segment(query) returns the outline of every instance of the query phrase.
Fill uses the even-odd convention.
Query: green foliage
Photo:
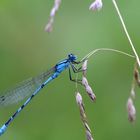
[[[29,77],[34,76],[49,68],[62,59],[66,57],[68,53],[75,53],[79,58],[81,58],[92,50],[98,48],[105,47],[117,49],[130,53],[132,53],[130,46],[122,29],[121,25],[111,1],[104,1],[104,8],[99,12],[92,12],[87,9],[91,1],[73,1],[63,0],[55,19],[53,32],[49,34],[43,31],[49,17],[49,13],[53,2],[48,0],[32,0],[28,1],[14,0],[0,0],[0,80],[1,90],[6,89],[23,80]],[[91,129],[96,140],[104,139],[105,140],[139,140],[140,136],[139,130],[140,128],[140,107],[139,95],[140,89],[137,89],[137,97],[136,101],[137,115],[137,119],[134,125],[129,124],[127,117],[126,106],[126,102],[130,92],[133,70],[134,59],[111,52],[102,52],[90,58],[88,65],[88,70],[87,77],[97,97],[96,103],[92,103],[81,87],[81,93],[83,93],[83,97],[86,107],[86,111]],[[36,140],[40,139],[53,140],[73,140],[77,139],[81,140],[85,140],[84,130],[81,123],[79,115],[79,111],[75,101],[75,85],[69,81],[67,71],[57,79],[48,85],[32,102],[18,117],[11,125],[6,133],[1,138],[1,140],[13,140],[17,139],[24,140]],[[138,52],[140,51],[139,46],[139,28],[140,22],[138,13],[140,1],[123,1],[119,0],[118,4],[125,21],[130,34]],[[22,103],[0,110],[0,124],[2,125],[9,117]]]

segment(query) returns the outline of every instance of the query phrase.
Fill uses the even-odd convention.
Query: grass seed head
[[[93,136],[92,138],[91,131],[90,133],[87,129],[86,132],[86,136],[87,140],[93,140]]]
[[[140,85],[139,73],[138,69],[135,69],[134,72],[134,76],[135,80],[139,87]]]
[[[81,105],[82,103],[82,97],[80,93],[78,91],[76,94],[76,101],[78,105]]]
[[[90,5],[89,10],[95,11],[99,10],[97,11],[101,10],[103,5],[102,0],[96,0]]]
[[[55,0],[54,3],[54,4],[51,10],[50,14],[50,18],[46,26],[45,27],[45,31],[48,32],[52,32],[54,20],[56,13],[58,10],[60,6],[61,2],[61,0]]]
[[[91,101],[95,101],[96,97],[94,93],[93,92],[92,88],[88,85],[86,87],[86,91],[91,99],[93,100]]]
[[[82,85],[86,87],[87,85],[88,87],[88,82],[86,77],[84,75],[82,78]]]
[[[45,31],[49,33],[52,32],[53,28],[53,24],[54,20],[53,18],[50,18],[48,23],[47,24],[45,28]]]
[[[136,111],[135,107],[133,103],[133,101],[130,97],[127,102],[127,108],[128,114],[128,118],[130,122],[134,122],[136,118]]]
[[[87,64],[88,60],[86,59],[83,63],[82,68],[83,74],[85,77],[87,69]]]

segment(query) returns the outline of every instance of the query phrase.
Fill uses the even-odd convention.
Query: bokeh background
[[[53,32],[49,34],[43,31],[48,20],[50,11],[53,4],[53,0],[0,0],[0,90],[2,91],[13,86],[17,83],[27,78],[35,76],[43,71],[50,68],[60,60],[66,57],[68,53],[73,53],[77,55],[79,59],[81,58],[94,49],[104,47],[118,49],[133,54],[127,39],[124,33],[111,0],[104,1],[104,8],[99,12],[92,12],[88,10],[91,0],[79,1],[81,0],[63,0],[59,11],[56,15]],[[95,140],[140,140],[140,131],[140,89],[137,88],[136,93],[136,99],[135,103],[137,111],[137,119],[134,124],[130,124],[128,121],[126,109],[126,102],[129,95],[131,86],[133,71],[134,59],[121,55],[109,52],[101,52],[89,59],[88,66],[87,78],[97,97],[96,103],[92,103],[82,87],[79,87],[80,92],[83,96],[89,123]],[[48,85],[16,119],[10,126],[5,134],[0,139],[3,140],[36,140],[40,139],[45,140],[85,140],[85,131],[80,120],[79,111],[75,99],[75,84],[69,81],[67,70],[61,76]],[[129,1],[124,1],[118,0],[117,2],[120,8],[129,32],[139,54],[140,48],[139,50],[140,39],[139,41],[140,31],[139,8],[140,2],[137,0]],[[24,101],[18,104],[6,107],[7,108],[0,108],[0,124],[2,125]]]

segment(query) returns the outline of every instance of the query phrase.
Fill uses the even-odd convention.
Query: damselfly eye
[[[70,61],[74,61],[78,58],[73,54],[69,54],[68,57]]]

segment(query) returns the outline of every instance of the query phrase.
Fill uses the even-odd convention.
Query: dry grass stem
[[[83,61],[89,58],[93,55],[97,54],[97,52],[102,51],[107,51],[108,52],[109,51],[117,53],[128,56],[129,57],[134,58],[136,57],[132,55],[119,50],[108,48],[98,48],[100,49],[95,49],[93,50],[81,59],[81,61]]]
[[[117,12],[122,25],[124,30],[129,42],[131,47],[134,54],[139,67],[140,67],[140,60],[134,46],[128,32],[122,17],[119,9],[115,0],[112,0],[112,1]]]

